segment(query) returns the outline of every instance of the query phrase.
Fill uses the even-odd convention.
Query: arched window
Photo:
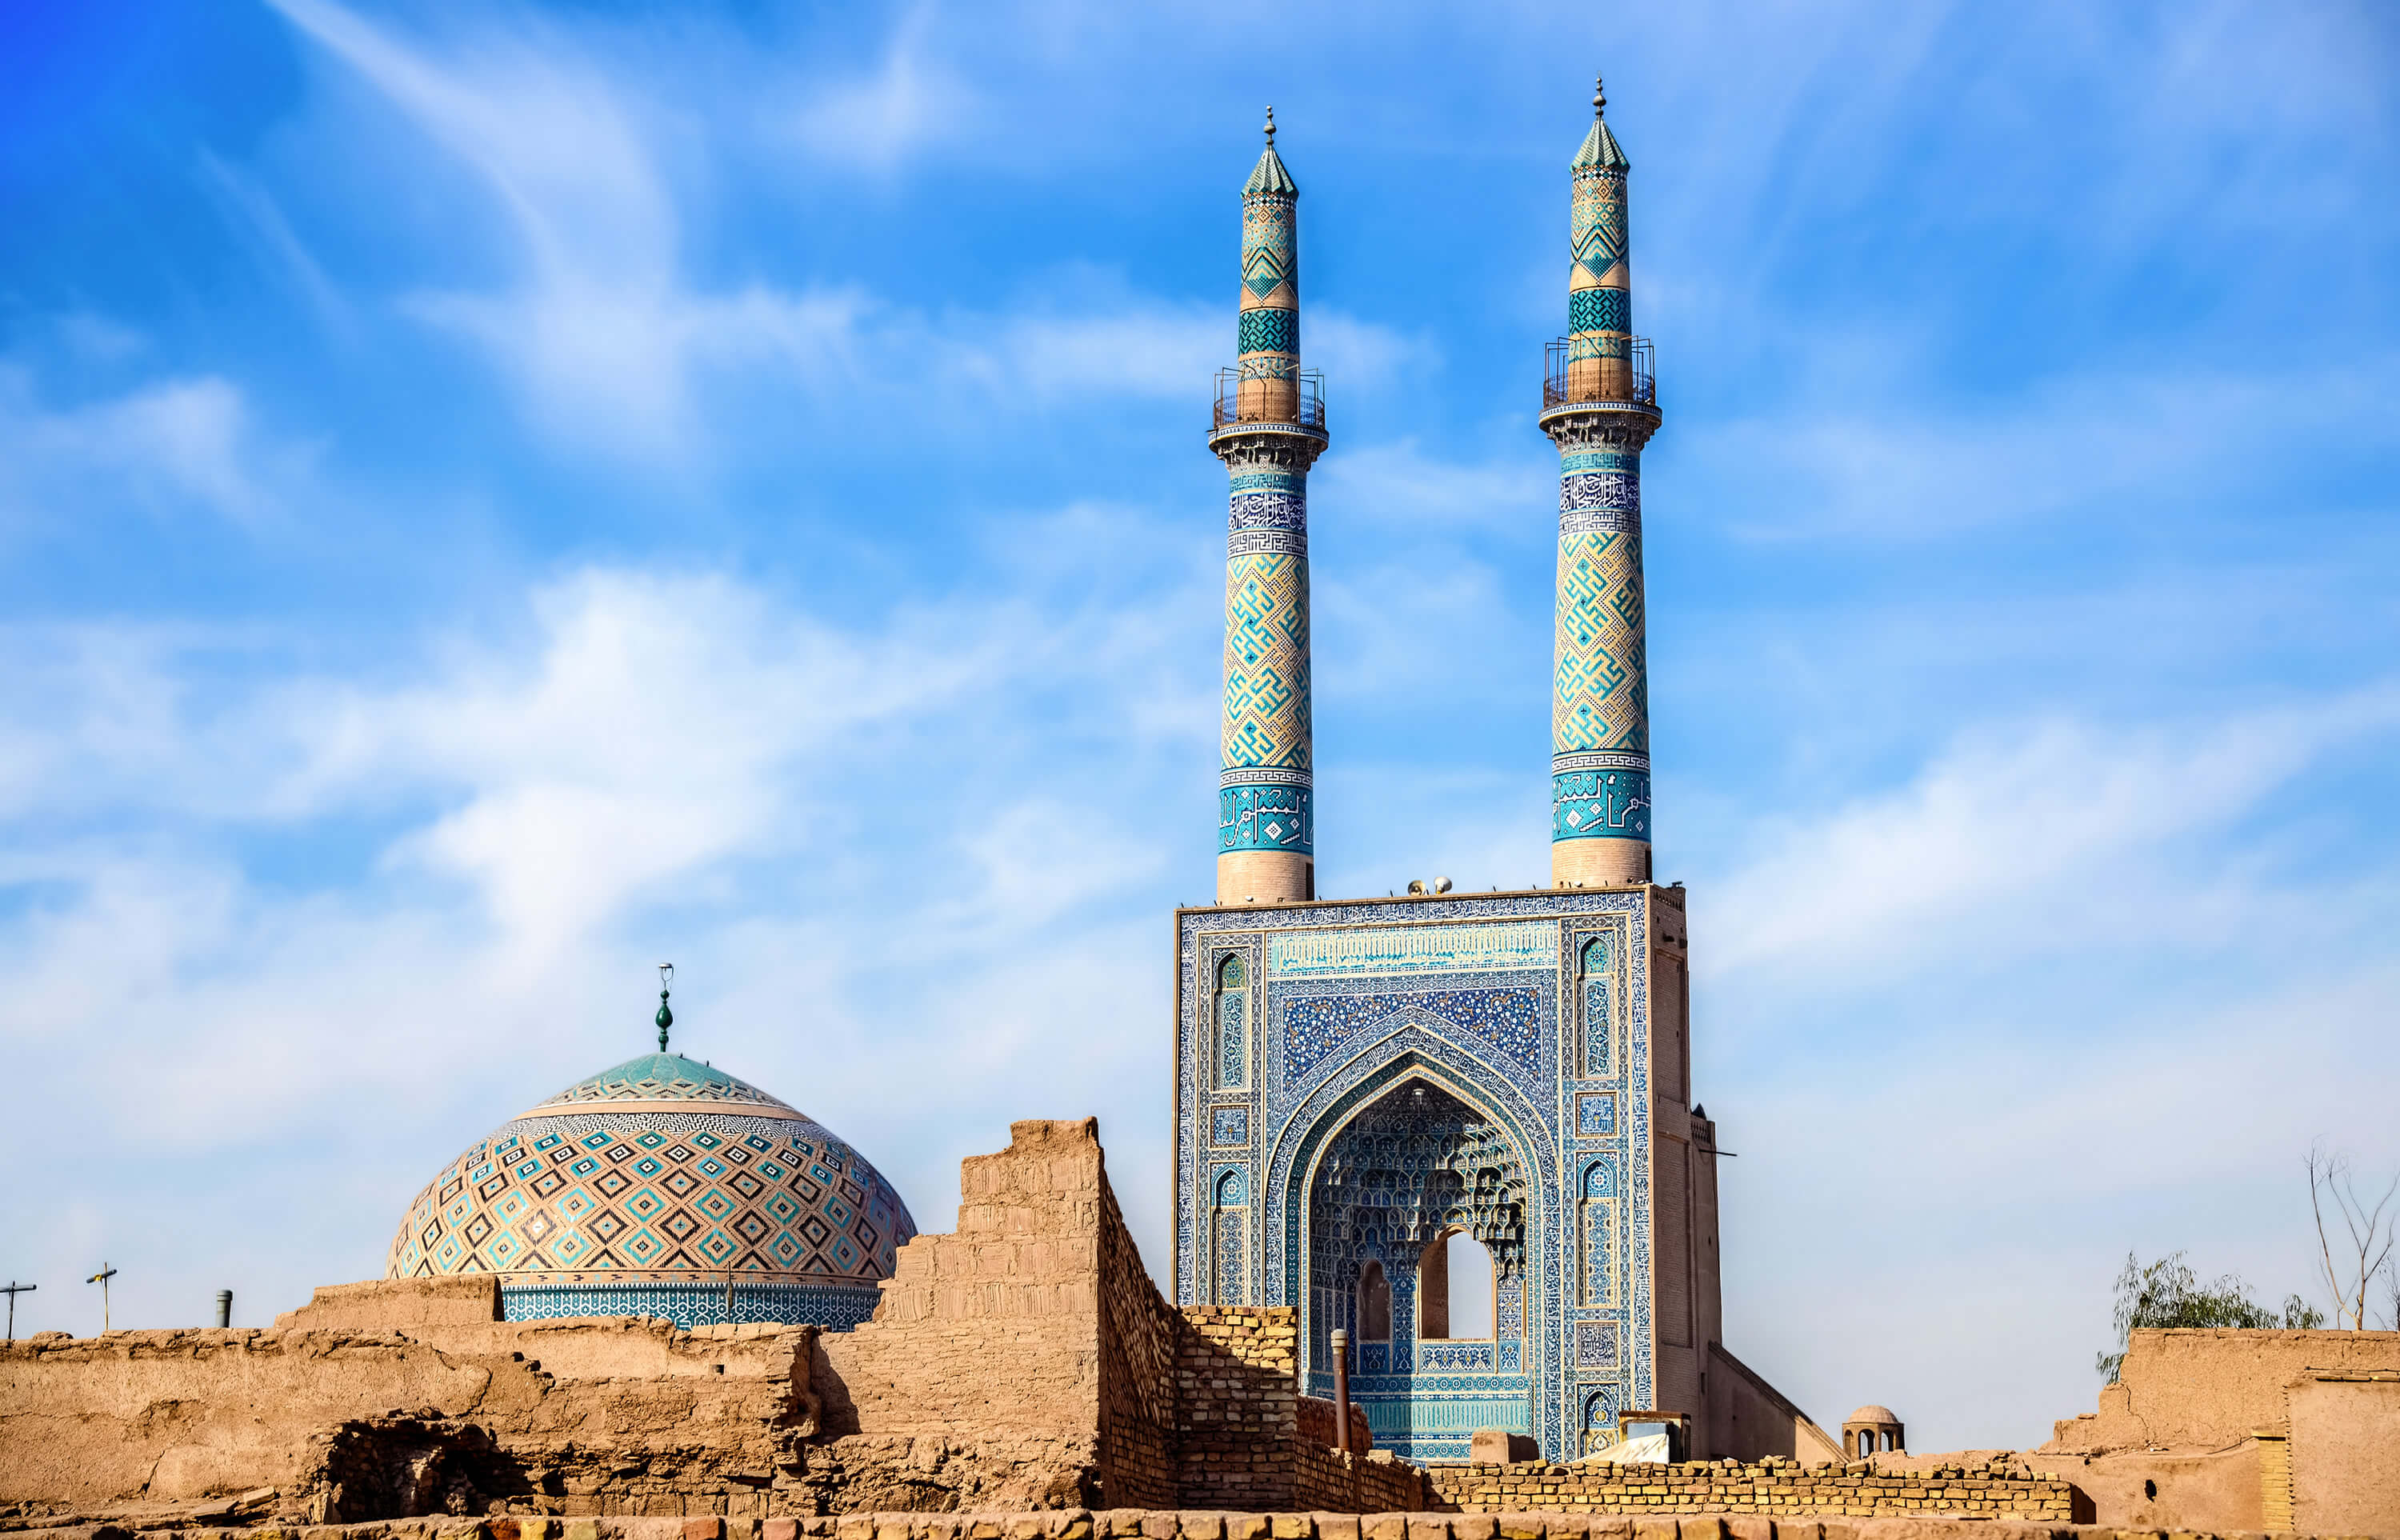
[[[1584,1402],[1582,1437],[1582,1451],[1588,1455],[1616,1442],[1617,1435],[1615,1392],[1604,1389],[1590,1394]]]
[[[1589,1077],[1604,1077],[1614,1072],[1614,1027],[1611,996],[1612,972],[1608,940],[1603,937],[1593,937],[1581,949],[1579,965],[1584,1031],[1583,1074]]]
[[[1248,1083],[1248,1032],[1247,964],[1241,957],[1226,957],[1219,968],[1214,1005],[1217,1034],[1218,1085],[1221,1088],[1238,1088]]]
[[[1420,1257],[1418,1285],[1419,1338],[1425,1341],[1490,1339],[1493,1336],[1495,1311],[1495,1273],[1490,1250],[1464,1230],[1452,1229],[1428,1245]]]
[[[1247,1281],[1246,1249],[1248,1181],[1247,1172],[1233,1167],[1222,1172],[1216,1181],[1210,1228],[1211,1263],[1209,1274],[1213,1302],[1220,1304],[1244,1303]]]
[[[1381,1261],[1370,1258],[1362,1266],[1357,1286],[1357,1306],[1358,1338],[1361,1342],[1389,1342],[1392,1335],[1392,1304],[1390,1285]]]
[[[1605,1162],[1593,1162],[1584,1172],[1578,1202],[1578,1227],[1581,1255],[1582,1303],[1589,1304],[1611,1304],[1616,1299],[1615,1280],[1619,1270],[1615,1251],[1616,1181],[1613,1167]]]

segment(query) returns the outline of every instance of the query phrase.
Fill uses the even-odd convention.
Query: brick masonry
[[[1627,1515],[1702,1513],[1861,1518],[1911,1515],[1958,1515],[2065,1524],[2073,1520],[2076,1491],[2067,1481],[2036,1477],[2011,1467],[1959,1466],[1908,1473],[1877,1472],[1866,1465],[1806,1466],[1779,1460],[1748,1465],[1724,1461],[1664,1465],[1451,1465],[1431,1466],[1426,1474],[1442,1507],[1483,1514],[1539,1510]]]
[[[2162,1532],[2087,1525],[2043,1525],[1957,1518],[1782,1520],[1757,1515],[1617,1516],[1524,1513],[1487,1516],[1399,1513],[1359,1516],[1316,1512],[1234,1514],[1215,1511],[1054,1509],[1013,1512],[859,1514],[796,1519],[418,1519],[339,1526],[193,1527],[175,1531],[180,1540],[2168,1540]],[[149,1531],[125,1520],[38,1527],[0,1515],[0,1531],[18,1540],[131,1540]],[[2178,1532],[2172,1540],[2265,1540],[2255,1532]],[[2273,1540],[2311,1540],[2286,1533]]]

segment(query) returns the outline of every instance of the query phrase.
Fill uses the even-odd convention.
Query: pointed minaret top
[[[1595,76],[1594,122],[1570,169],[1576,171],[1600,170],[1618,170],[1630,169],[1630,162],[1604,121],[1605,95],[1602,78]]]
[[[1265,147],[1244,188],[1245,198],[1261,196],[1295,198],[1298,190],[1276,153],[1274,143],[1276,130],[1271,105],[1268,109],[1264,127]]]

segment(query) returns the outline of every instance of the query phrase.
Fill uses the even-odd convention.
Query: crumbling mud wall
[[[1103,1303],[1105,1180],[1096,1123],[1015,1123],[1009,1150],[963,1161],[958,1229],[949,1234],[922,1234],[902,1248],[873,1319],[851,1332],[828,1334],[820,1341],[817,1379],[829,1442],[812,1452],[815,1497],[828,1511],[1074,1506],[1098,1501],[1109,1476],[1102,1451]]]
[[[694,1492],[730,1505],[773,1483],[818,1424],[806,1373],[814,1328],[745,1328],[714,1336],[678,1332],[667,1323],[631,1319],[465,1326],[488,1340],[481,1348],[438,1345],[394,1330],[304,1329],[116,1332],[94,1340],[48,1333],[0,1348],[0,1501],[95,1506],[136,1500],[178,1501],[273,1487],[284,1511],[320,1522],[428,1512],[484,1512],[491,1504],[536,1497],[585,1512],[641,1512],[668,1492]],[[539,1354],[561,1344],[598,1373],[567,1376],[546,1368]]]
[[[2075,1483],[2098,1523],[2163,1529],[2255,1530],[2290,1527],[2312,1500],[2325,1515],[2378,1514],[2369,1530],[2400,1532],[2400,1456],[2354,1441],[2339,1423],[2315,1424],[2295,1414],[2295,1397],[2326,1380],[2400,1375],[2400,1332],[2220,1329],[2142,1329],[2131,1332],[2119,1383],[2101,1390],[2096,1411],[2057,1422],[2052,1440],[2024,1457],[2033,1468]],[[2345,1529],[2360,1527],[2346,1517],[2325,1521]]]

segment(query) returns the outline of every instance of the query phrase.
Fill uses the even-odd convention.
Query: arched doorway
[[[1471,1432],[1486,1425],[1532,1432],[1531,1381],[1526,1372],[1525,1261],[1531,1192],[1525,1159],[1503,1125],[1428,1079],[1412,1074],[1366,1106],[1330,1139],[1309,1187],[1310,1392],[1330,1392],[1329,1332],[1342,1326],[1357,1343],[1352,1395],[1366,1410],[1379,1445],[1416,1459],[1463,1457]],[[1461,1274],[1480,1287],[1468,1315],[1460,1314]]]

